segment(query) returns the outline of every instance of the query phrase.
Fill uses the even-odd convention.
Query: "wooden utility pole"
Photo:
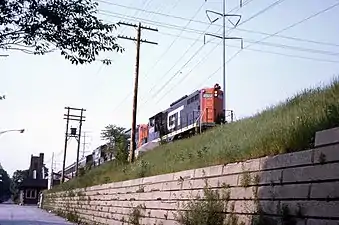
[[[123,39],[132,40],[137,42],[136,61],[135,75],[134,86],[133,108],[132,122],[131,133],[130,149],[129,158],[129,162],[133,162],[135,153],[136,145],[135,141],[136,125],[137,102],[138,92],[139,70],[140,52],[140,46],[141,42],[146,43],[158,45],[156,44],[158,43],[145,40],[141,40],[141,29],[145,29],[153,31],[158,31],[157,29],[148,27],[142,26],[140,21],[138,25],[129,23],[119,22],[118,24],[129,26],[137,28],[137,38],[135,38],[124,36],[119,35],[118,37]]]
[[[80,146],[81,132],[82,124],[85,120],[84,121],[85,116],[83,116],[83,112],[87,110],[83,109],[82,109],[67,107],[64,108],[67,109],[67,114],[64,114],[66,121],[66,126],[65,141],[64,150],[63,165],[61,179],[61,183],[65,182],[64,181],[65,175],[64,176],[65,170],[66,157],[67,147],[67,143],[69,139],[69,138],[74,137],[77,139],[78,143],[77,152],[76,171],[76,177],[78,174],[79,154]],[[71,132],[70,134],[68,133],[69,125],[69,121],[79,121],[79,133],[77,134],[76,128],[71,128]],[[70,115],[70,111],[72,110],[75,111],[81,111],[81,115]]]
[[[82,109],[81,108],[81,113],[79,121],[79,130],[78,137],[77,142],[78,140],[77,152],[76,167],[76,177],[78,176],[78,172],[80,171],[78,171],[79,161],[79,154],[80,150],[81,132],[82,128],[83,116],[83,112],[86,110]]]

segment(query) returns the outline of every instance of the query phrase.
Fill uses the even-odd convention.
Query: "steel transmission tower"
[[[226,14],[226,0],[223,0],[222,4],[223,12],[224,13],[221,13],[209,10],[206,10],[206,14],[211,24],[212,23],[216,22],[220,17],[222,17],[223,21],[223,34],[222,36],[214,34],[209,33],[205,33],[204,38],[204,45],[206,42],[206,36],[210,36],[218,38],[223,39],[223,92],[224,98],[223,105],[224,121],[226,124],[226,117],[227,117],[226,113],[227,109],[226,102],[226,39],[236,39],[241,40],[241,48],[243,48],[243,39],[239,37],[226,37],[226,18],[234,27],[234,28],[238,25],[241,19],[241,15],[233,14]],[[219,17],[213,20],[212,21],[208,13],[213,13],[218,15]],[[238,17],[238,21],[234,24],[232,21],[227,18],[229,17]],[[240,0],[240,7],[242,7],[242,0]],[[207,0],[204,1],[207,2]]]

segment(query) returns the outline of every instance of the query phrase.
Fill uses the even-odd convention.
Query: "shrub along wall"
[[[189,224],[198,225],[213,224],[217,225],[226,224],[239,225],[255,224],[328,225],[339,225],[339,143],[330,143],[326,138],[332,135],[324,135],[316,139],[316,143],[326,144],[310,150],[299,152],[255,159],[244,162],[209,167],[156,176],[101,185],[69,191],[45,194],[43,208],[65,216],[70,220],[77,221],[81,220],[83,224],[165,224]],[[332,134],[339,130],[331,130]]]

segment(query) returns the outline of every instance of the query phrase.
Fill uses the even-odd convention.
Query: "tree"
[[[12,197],[14,201],[17,201],[19,197],[19,187],[21,182],[28,177],[29,173],[29,170],[16,170],[13,175],[12,177],[11,188]]]
[[[106,152],[110,154],[110,156],[111,160],[113,155],[114,155],[117,161],[124,163],[127,162],[128,156],[128,148],[127,150],[128,145],[128,141],[129,135],[125,133],[125,128],[114,125],[107,125],[101,134],[101,138],[109,142],[109,146],[106,150]]]
[[[0,203],[9,199],[11,195],[10,187],[11,183],[11,180],[7,173],[2,167],[0,164]]]
[[[21,51],[28,54],[36,54],[41,55],[59,50],[64,57],[73,63],[79,64],[90,63],[97,60],[97,57],[101,51],[112,51],[123,52],[123,48],[116,43],[116,37],[113,36],[113,31],[117,28],[117,24],[106,24],[96,17],[98,3],[87,0],[0,0],[0,50],[14,50]],[[104,64],[110,64],[112,60],[106,59],[101,60]]]

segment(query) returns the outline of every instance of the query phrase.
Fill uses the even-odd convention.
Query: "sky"
[[[6,99],[0,101],[0,131],[11,129],[25,129],[25,133],[13,132],[0,135],[0,163],[11,176],[16,169],[29,169],[31,154],[36,155],[44,152],[46,166],[50,167],[52,154],[55,154],[53,168],[59,171],[62,167],[66,120],[62,118],[66,112],[65,107],[85,108],[86,120],[83,125],[86,138],[85,148],[81,147],[87,154],[103,143],[100,137],[100,132],[107,124],[116,124],[127,128],[131,128],[132,108],[132,96],[135,66],[136,44],[132,41],[119,39],[118,43],[126,49],[122,54],[114,52],[105,55],[113,59],[113,63],[107,66],[97,63],[79,66],[73,65],[57,52],[42,56],[33,56],[18,52],[6,52],[11,56],[0,59],[0,95],[6,95]],[[335,4],[338,0],[243,0],[243,7],[239,9],[239,0],[227,0],[226,11],[234,10],[228,14],[241,14],[241,22],[237,28],[231,30],[232,24],[227,22],[227,33],[229,37],[242,37],[244,47],[241,51],[239,40],[227,40],[226,56],[228,62],[226,66],[227,109],[233,109],[237,120],[250,116],[268,107],[279,103],[304,89],[329,83],[339,72],[339,32],[337,20],[339,6],[330,9],[311,18],[307,18]],[[143,26],[157,28],[158,32],[142,29],[142,39],[159,43],[156,45],[141,43],[140,70],[137,123],[147,123],[149,118],[158,112],[168,108],[170,104],[184,95],[205,87],[211,87],[216,83],[222,84],[222,50],[221,39],[206,36],[206,41],[204,45],[204,33],[222,34],[222,19],[210,25],[205,10],[222,12],[222,0],[175,0],[171,1],[155,0],[99,0],[99,17],[106,22],[115,23],[122,21],[132,23],[142,22]],[[77,141],[73,138],[68,143],[66,165],[73,163],[76,158]],[[137,31],[132,27],[121,26],[114,33],[134,37]],[[77,122],[70,125],[76,128]],[[218,15],[210,14],[213,19]]]

